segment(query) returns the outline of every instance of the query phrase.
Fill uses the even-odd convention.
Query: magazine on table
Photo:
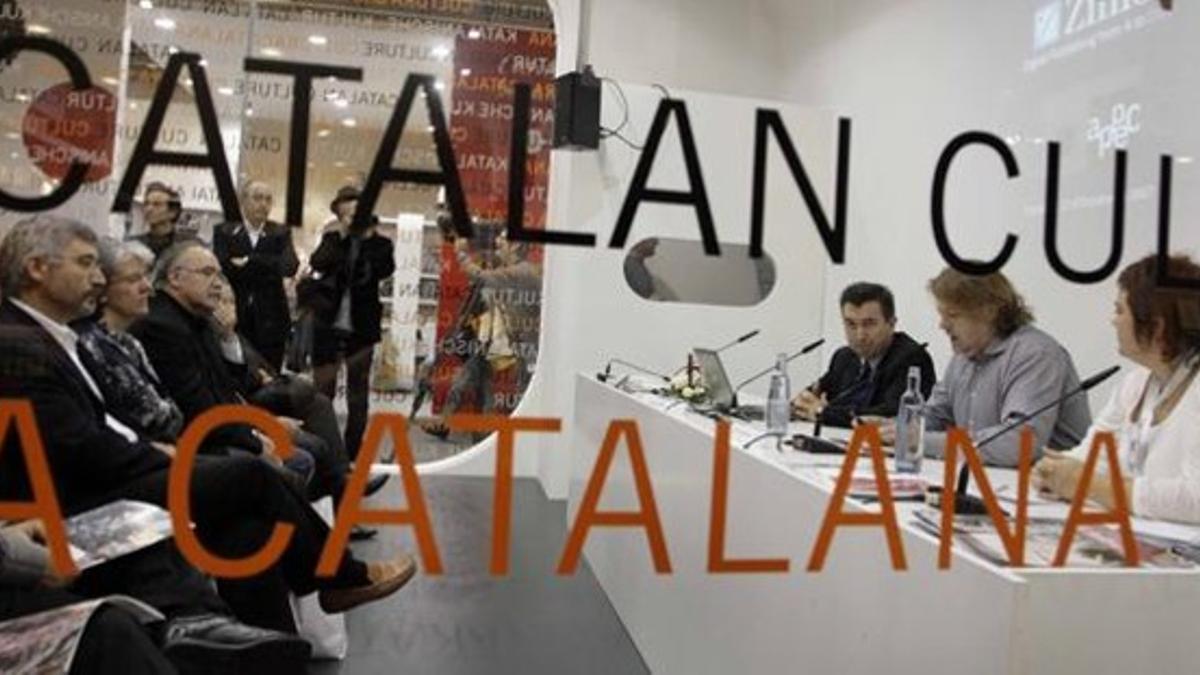
[[[923,477],[913,474],[889,474],[887,478],[892,498],[898,500],[907,500],[924,501],[927,486],[927,482]],[[851,475],[848,495],[855,498],[872,501],[879,499],[879,484],[876,480],[874,472],[870,470],[856,471]],[[825,469],[823,472],[831,484],[835,485],[841,473],[840,469]]]
[[[1065,563],[1066,567],[1083,568],[1125,567],[1125,553],[1119,529],[1113,525],[1084,525],[1077,529]],[[960,542],[979,556],[997,565],[1005,566],[1009,564],[1008,555],[1001,537],[989,516],[971,516],[955,515],[953,529],[956,542]],[[1031,518],[1027,520],[1025,543],[1025,567],[1052,567],[1066,523],[1060,518]],[[1189,556],[1187,551],[1165,540],[1135,533],[1141,567],[1188,569],[1197,567],[1197,558]],[[916,525],[936,536],[940,534],[941,510],[926,508],[917,511],[914,515]],[[1014,526],[1010,517],[1008,527]]]

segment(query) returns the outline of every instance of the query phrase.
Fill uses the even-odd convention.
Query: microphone
[[[774,370],[774,365],[755,374],[743,381],[734,389],[732,405],[737,408],[737,393],[746,386],[751,383],[770,373]],[[818,348],[825,342],[825,338],[820,338],[806,345],[799,350],[787,356],[785,362],[789,363],[800,356],[811,352]]]
[[[718,354],[733,346],[740,344],[753,338],[760,334],[761,330],[759,329],[755,329],[714,350]]]
[[[618,364],[643,373],[651,375],[669,384],[670,378],[663,374],[624,360],[613,358],[608,361],[603,372],[597,374],[597,380],[601,382],[607,382],[612,374],[612,365]]]
[[[713,350],[717,355],[732,347],[747,341],[755,337],[761,333],[761,329],[755,329]],[[674,371],[670,374],[670,378],[673,378],[688,368],[690,364],[685,364]],[[691,355],[689,352],[689,362]]]
[[[976,449],[980,449],[1001,436],[1025,424],[1050,409],[1056,407],[1076,395],[1086,392],[1108,379],[1121,369],[1119,365],[1114,365],[1084,380],[1076,387],[1061,396],[1029,413],[1014,413],[1009,416],[1015,419],[976,444]],[[970,482],[969,464],[964,462],[958,476],[955,500],[955,512],[967,514],[986,514],[986,508],[982,500],[966,493]]]

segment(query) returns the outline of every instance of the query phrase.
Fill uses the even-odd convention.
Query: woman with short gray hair
[[[129,326],[148,313],[151,288],[149,275],[155,256],[145,245],[134,241],[119,242],[105,238],[100,243],[100,262],[107,284],[96,314],[75,327],[80,334],[80,350],[105,397],[109,411],[123,423],[155,441],[173,443],[183,426],[183,415],[161,383],[140,342],[128,332]]]

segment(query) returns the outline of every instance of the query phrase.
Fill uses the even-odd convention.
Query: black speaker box
[[[601,82],[589,69],[564,74],[555,80],[554,148],[577,150],[598,149],[600,139]]]

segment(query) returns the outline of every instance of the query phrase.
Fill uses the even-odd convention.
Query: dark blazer
[[[293,246],[290,228],[285,225],[268,221],[256,245],[252,246],[245,224],[228,222],[215,227],[213,237],[213,251],[236,294],[239,331],[262,352],[274,352],[285,343],[291,326],[290,313],[282,279],[295,275],[298,268],[298,262]],[[232,258],[248,257],[248,261],[242,266],[233,265]]]
[[[828,370],[818,381],[817,386],[820,392],[824,392],[829,402],[821,415],[821,423],[833,426],[850,426],[855,415],[873,415],[889,417],[897,413],[900,399],[907,387],[907,373],[910,366],[919,366],[921,374],[921,393],[927,400],[937,377],[932,360],[927,351],[904,332],[895,332],[892,342],[874,372],[870,387],[870,395],[867,406],[852,411],[849,404],[838,402],[838,396],[847,393],[859,375],[861,361],[849,346],[843,346],[834,353]]]
[[[150,300],[150,313],[130,327],[130,332],[140,341],[166,389],[182,411],[187,425],[205,411],[217,405],[243,403],[236,383],[228,370],[222,355],[218,339],[207,318],[193,315],[166,292],[159,292]],[[203,446],[207,451],[233,447],[257,453],[263,448],[248,425],[226,425],[213,430],[207,437]]]
[[[169,457],[143,440],[132,442],[106,426],[104,402],[98,399],[60,345],[24,311],[6,300],[0,305],[0,398],[29,400],[32,405],[60,505],[68,515],[97,505],[97,499],[133,479],[169,467]],[[0,459],[0,500],[28,500],[31,494],[26,466],[16,433],[11,430],[4,436]],[[90,369],[85,353],[80,353],[81,360]]]
[[[360,248],[352,271],[348,264],[352,237],[343,237],[337,230],[324,233],[319,245],[310,258],[310,268],[327,278],[332,277],[337,283],[330,284],[334,301],[316,308],[316,319],[320,328],[333,327],[343,293],[349,288],[351,303],[351,324],[356,340],[361,344],[375,344],[381,340],[382,307],[379,297],[379,283],[393,274],[395,268],[393,246],[390,239],[376,234],[360,240]]]

